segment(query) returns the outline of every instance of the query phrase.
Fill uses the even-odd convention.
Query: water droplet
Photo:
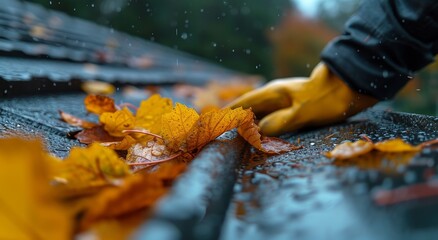
[[[185,40],[189,37],[188,36],[187,33],[182,33],[181,36],[182,39]]]

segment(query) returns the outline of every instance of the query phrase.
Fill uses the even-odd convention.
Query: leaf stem
[[[163,139],[163,137],[159,135],[155,134],[152,133],[147,130],[133,129],[129,129],[127,130],[123,130],[122,133],[138,133],[152,136],[156,138]]]

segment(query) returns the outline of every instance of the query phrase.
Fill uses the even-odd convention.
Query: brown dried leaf
[[[59,111],[60,116],[62,120],[69,124],[73,126],[76,126],[88,129],[91,128],[98,126],[98,124],[96,123],[90,122],[74,116],[65,112],[61,111]]]
[[[107,112],[111,113],[116,111],[117,109],[112,98],[104,96],[91,94],[87,96],[84,100],[85,107],[87,111],[99,115],[103,113]]]
[[[90,144],[94,142],[117,142],[122,141],[122,137],[115,137],[110,135],[105,131],[103,126],[98,126],[90,129],[87,129],[83,130],[75,135],[74,137],[80,141],[82,143],[86,144]]]
[[[256,124],[254,120],[254,115],[251,110],[247,110],[248,112],[247,118],[245,119],[243,124],[238,127],[238,132],[246,141],[259,150],[268,154],[280,154],[291,151],[300,149],[303,147],[298,147],[288,142],[278,138],[270,137],[262,137],[259,132],[259,128]]]
[[[301,149],[302,147],[303,146],[298,146],[298,147],[286,141],[279,138],[271,137],[263,137],[262,141],[261,142],[261,148],[260,150],[266,153],[271,154],[280,154],[295,150]]]

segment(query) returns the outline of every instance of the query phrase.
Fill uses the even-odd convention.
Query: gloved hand
[[[334,74],[323,64],[319,64],[313,71],[309,78],[294,78],[277,80],[270,83],[263,87],[243,95],[230,104],[231,108],[241,107],[246,108],[251,108],[258,118],[262,118],[259,124],[261,132],[268,136],[274,136],[293,131],[306,127],[327,125],[341,121],[377,103],[379,101],[370,96],[359,93],[351,89],[338,77]]]

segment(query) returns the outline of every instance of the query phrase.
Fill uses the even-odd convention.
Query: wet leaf
[[[122,141],[122,137],[115,137],[108,134],[105,130],[103,126],[99,126],[83,130],[76,134],[74,137],[79,140],[79,142],[86,144],[90,144],[94,142],[117,142]]]
[[[85,107],[87,111],[98,115],[107,112],[111,113],[116,111],[117,109],[112,98],[104,96],[89,94],[84,100]]]
[[[374,149],[375,149],[382,152],[403,152],[420,151],[422,147],[417,146],[413,146],[405,142],[401,139],[391,139],[385,141],[379,142],[374,144]]]
[[[170,112],[172,109],[172,101],[167,98],[163,98],[157,94],[152,96],[146,100],[141,102],[139,109],[137,111],[135,121],[135,126],[143,128],[149,130],[151,133],[160,134],[162,121],[161,121],[163,114]]]
[[[362,140],[359,140],[355,142],[346,142],[339,145],[335,147],[332,151],[325,153],[325,156],[330,158],[341,159],[346,159],[356,157],[363,154],[370,152],[373,150],[374,144],[370,142]]]
[[[113,113],[109,112],[102,113],[99,119],[99,120],[103,125],[104,123],[104,129],[111,135],[117,137],[121,137],[127,134],[122,133],[124,132],[122,131],[132,129],[134,128],[134,124],[136,120],[132,113],[131,113],[126,107],[121,110],[119,110]]]
[[[227,108],[221,110],[209,112],[201,115],[194,125],[192,127],[187,136],[186,143],[186,150],[189,152],[195,151],[196,152],[208,143],[227,131],[238,127],[247,119],[248,115],[248,110],[244,110],[240,108],[233,109]]]
[[[98,124],[84,120],[62,111],[59,111],[59,113],[61,117],[62,120],[69,124],[73,126],[76,126],[88,129],[91,128],[98,126]]]
[[[262,137],[259,132],[259,128],[256,124],[254,120],[254,115],[252,111],[248,110],[248,114],[243,124],[239,125],[238,132],[246,141],[259,150],[268,154],[279,154],[295,150],[301,149],[303,147],[298,147],[288,142],[278,138],[270,137]]]
[[[73,228],[73,221],[72,212],[58,201],[55,193],[49,184],[50,168],[52,159],[42,151],[43,147],[40,141],[29,141],[17,139],[0,139],[0,178],[0,239],[71,239]]]
[[[279,138],[271,137],[263,137],[261,143],[261,148],[260,150],[266,153],[271,154],[280,154],[300,149],[303,147],[301,146],[296,146],[286,141]]]
[[[74,147],[67,158],[61,162],[54,175],[59,187],[64,187],[68,189],[77,190],[92,187],[112,184],[112,180],[125,177],[130,174],[129,168],[124,161],[120,159],[118,155],[112,150],[97,143],[93,143],[88,148]]]
[[[157,167],[157,169],[139,174],[133,175],[125,179],[119,187],[107,189],[101,192],[91,203],[89,208],[85,211],[85,215],[81,223],[82,228],[86,228],[99,219],[111,218],[123,215],[143,208],[152,206],[157,200],[167,192],[170,185],[168,180],[172,181],[177,177],[185,170],[187,164],[179,163],[166,163]]]
[[[165,139],[167,148],[171,151],[176,151],[183,146],[188,135],[190,131],[195,123],[199,118],[199,116],[195,110],[187,107],[184,105],[177,103],[172,111],[163,115],[162,119],[161,136]]]

